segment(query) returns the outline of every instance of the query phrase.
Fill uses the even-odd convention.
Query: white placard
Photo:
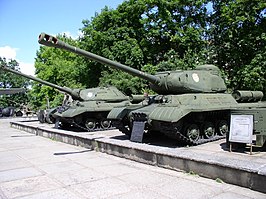
[[[253,115],[231,115],[230,129],[229,136],[229,141],[232,142],[247,143],[251,144],[252,143],[253,131]]]

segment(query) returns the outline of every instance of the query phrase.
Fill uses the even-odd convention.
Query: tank
[[[12,106],[8,106],[10,107],[0,108],[0,117],[10,117],[15,116],[20,117],[18,116],[23,116],[23,114],[22,110],[19,109],[15,107]],[[0,88],[0,95],[10,95],[18,93],[21,93],[27,91],[23,88]],[[14,104],[18,104],[16,102],[9,100],[10,101]]]
[[[234,94],[235,99],[232,94],[226,92],[227,88],[218,67],[213,65],[201,65],[192,70],[181,70],[160,72],[154,75],[149,74],[83,50],[69,45],[48,34],[43,33],[39,35],[39,43],[47,46],[51,46],[61,48],[85,56],[90,59],[106,65],[123,71],[146,80],[150,83],[150,88],[159,95],[151,97],[147,96],[143,103],[122,107],[115,107],[108,114],[107,118],[112,121],[113,125],[125,134],[131,136],[133,130],[149,132],[153,133],[158,132],[185,144],[194,145],[200,144],[219,139],[225,137],[229,130],[230,114],[230,110],[241,109],[247,109],[266,108],[266,103],[260,101],[264,94],[259,91],[239,91]]]
[[[62,87],[29,75],[27,75],[9,68],[2,66],[1,68],[6,71],[13,73],[38,82],[56,89],[66,94],[65,95],[62,106],[43,111],[39,111],[38,116],[40,122],[49,121],[53,122],[57,120],[56,126],[60,125],[63,128],[67,128],[73,125],[82,129],[91,131],[98,130],[105,130],[111,128],[111,122],[107,120],[107,116],[109,112],[113,107],[118,106],[126,106],[131,104],[131,102],[135,100],[127,96],[116,88],[112,86],[108,87],[101,87],[85,89],[73,89],[66,87]]]

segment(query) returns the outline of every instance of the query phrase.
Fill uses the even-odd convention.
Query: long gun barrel
[[[79,93],[79,89],[71,89],[67,87],[61,87],[52,83],[48,82],[43,80],[30,75],[27,75],[17,71],[4,66],[5,65],[1,65],[1,68],[6,71],[16,74],[20,76],[22,76],[29,79],[39,82],[43,84],[54,88],[58,90],[68,94],[72,96],[73,99],[80,99]]]
[[[7,89],[3,88],[0,88],[0,95],[9,95],[18,93],[23,92],[25,92],[25,89],[23,88],[11,88]]]
[[[193,70],[189,70],[169,71],[161,72],[154,75],[149,74],[116,62],[100,56],[86,51],[70,45],[54,37],[44,33],[39,34],[39,43],[48,46],[64,49],[71,52],[84,56],[90,59],[106,65],[111,67],[117,69],[121,70],[134,76],[136,76],[146,80],[150,82],[150,88],[154,91],[159,94],[172,94],[195,93],[208,93],[223,92],[226,90],[226,86],[222,77],[221,77],[219,68],[215,66],[211,65],[203,65],[198,67]]]
[[[86,57],[90,59],[109,66],[116,69],[119,69],[130,74],[134,76],[137,76],[146,80],[153,84],[159,84],[161,80],[157,77],[143,72],[114,61],[108,59],[92,53],[86,51],[70,45],[60,40],[53,36],[49,35],[45,33],[40,33],[38,42],[46,46],[54,47],[64,49],[81,55]]]

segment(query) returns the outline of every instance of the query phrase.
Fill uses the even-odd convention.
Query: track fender
[[[117,107],[112,109],[109,113],[107,117],[108,119],[115,120],[120,120],[122,119],[130,113],[128,112],[130,112],[134,110],[138,109],[143,106],[141,105],[130,105],[132,106],[124,107]]]
[[[176,122],[183,118],[185,116],[189,113],[190,113],[190,110],[186,109],[183,109],[179,107],[160,107],[158,106],[153,110],[149,116],[149,119],[152,120],[157,120],[167,122]]]

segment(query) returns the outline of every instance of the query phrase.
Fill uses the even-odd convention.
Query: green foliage
[[[187,70],[195,68],[198,65],[209,63],[208,56],[208,52],[204,49],[202,50],[198,53],[193,52],[191,49],[187,49],[186,53],[183,56],[183,58],[179,58],[181,57],[174,51],[176,50],[171,49],[170,51],[166,53],[164,57],[164,61],[160,62],[157,66],[157,71],[161,71],[170,70],[168,71],[177,70]]]
[[[202,39],[205,34],[207,11],[204,6],[207,1],[191,1],[187,2],[183,1],[155,0],[130,0],[123,3],[115,10],[111,10],[105,7],[100,14],[96,14],[91,20],[84,20],[82,31],[85,35],[81,40],[81,46],[87,50],[105,57],[122,63],[139,70],[145,69],[149,66],[160,64],[162,61],[166,65],[172,65],[177,63],[170,63],[167,55],[174,51],[180,62],[187,62],[187,65],[196,60],[183,61],[183,59],[187,59],[190,52],[199,53],[206,47],[206,41]],[[98,68],[94,72],[95,76],[100,77],[100,85],[109,84],[114,85],[126,92],[129,88],[132,93],[140,93],[145,82],[135,77],[130,76],[120,71],[118,71],[90,62],[87,67],[93,69]],[[160,67],[153,67],[153,73],[154,69],[165,70],[163,65]]]
[[[266,93],[266,58],[265,60],[266,54],[266,49],[263,53],[259,53],[251,60],[250,64],[245,65],[245,67],[240,68],[240,70],[236,72],[238,78],[233,78],[232,81],[235,82],[242,82],[241,88],[243,89],[250,90],[260,90]]]
[[[8,88],[6,89],[13,88],[23,88],[28,89],[26,88],[30,85],[29,80],[28,80],[22,77],[6,71],[0,70],[0,88]],[[16,93],[18,94],[6,95],[1,95],[0,98],[0,107],[4,107],[11,106],[18,107],[22,104],[27,104],[28,102],[28,97],[27,93]],[[4,58],[0,57],[0,64],[17,71],[20,71],[19,65],[17,61],[16,60],[12,60],[8,61]]]
[[[266,59],[265,55],[266,35],[266,5],[265,1],[259,0],[237,0],[233,1],[227,0],[223,1],[219,0],[214,0],[213,3],[214,12],[212,15],[212,25],[210,33],[212,40],[214,49],[217,55],[217,64],[226,71],[229,81],[229,87],[236,89],[254,89],[265,90],[265,63]]]

